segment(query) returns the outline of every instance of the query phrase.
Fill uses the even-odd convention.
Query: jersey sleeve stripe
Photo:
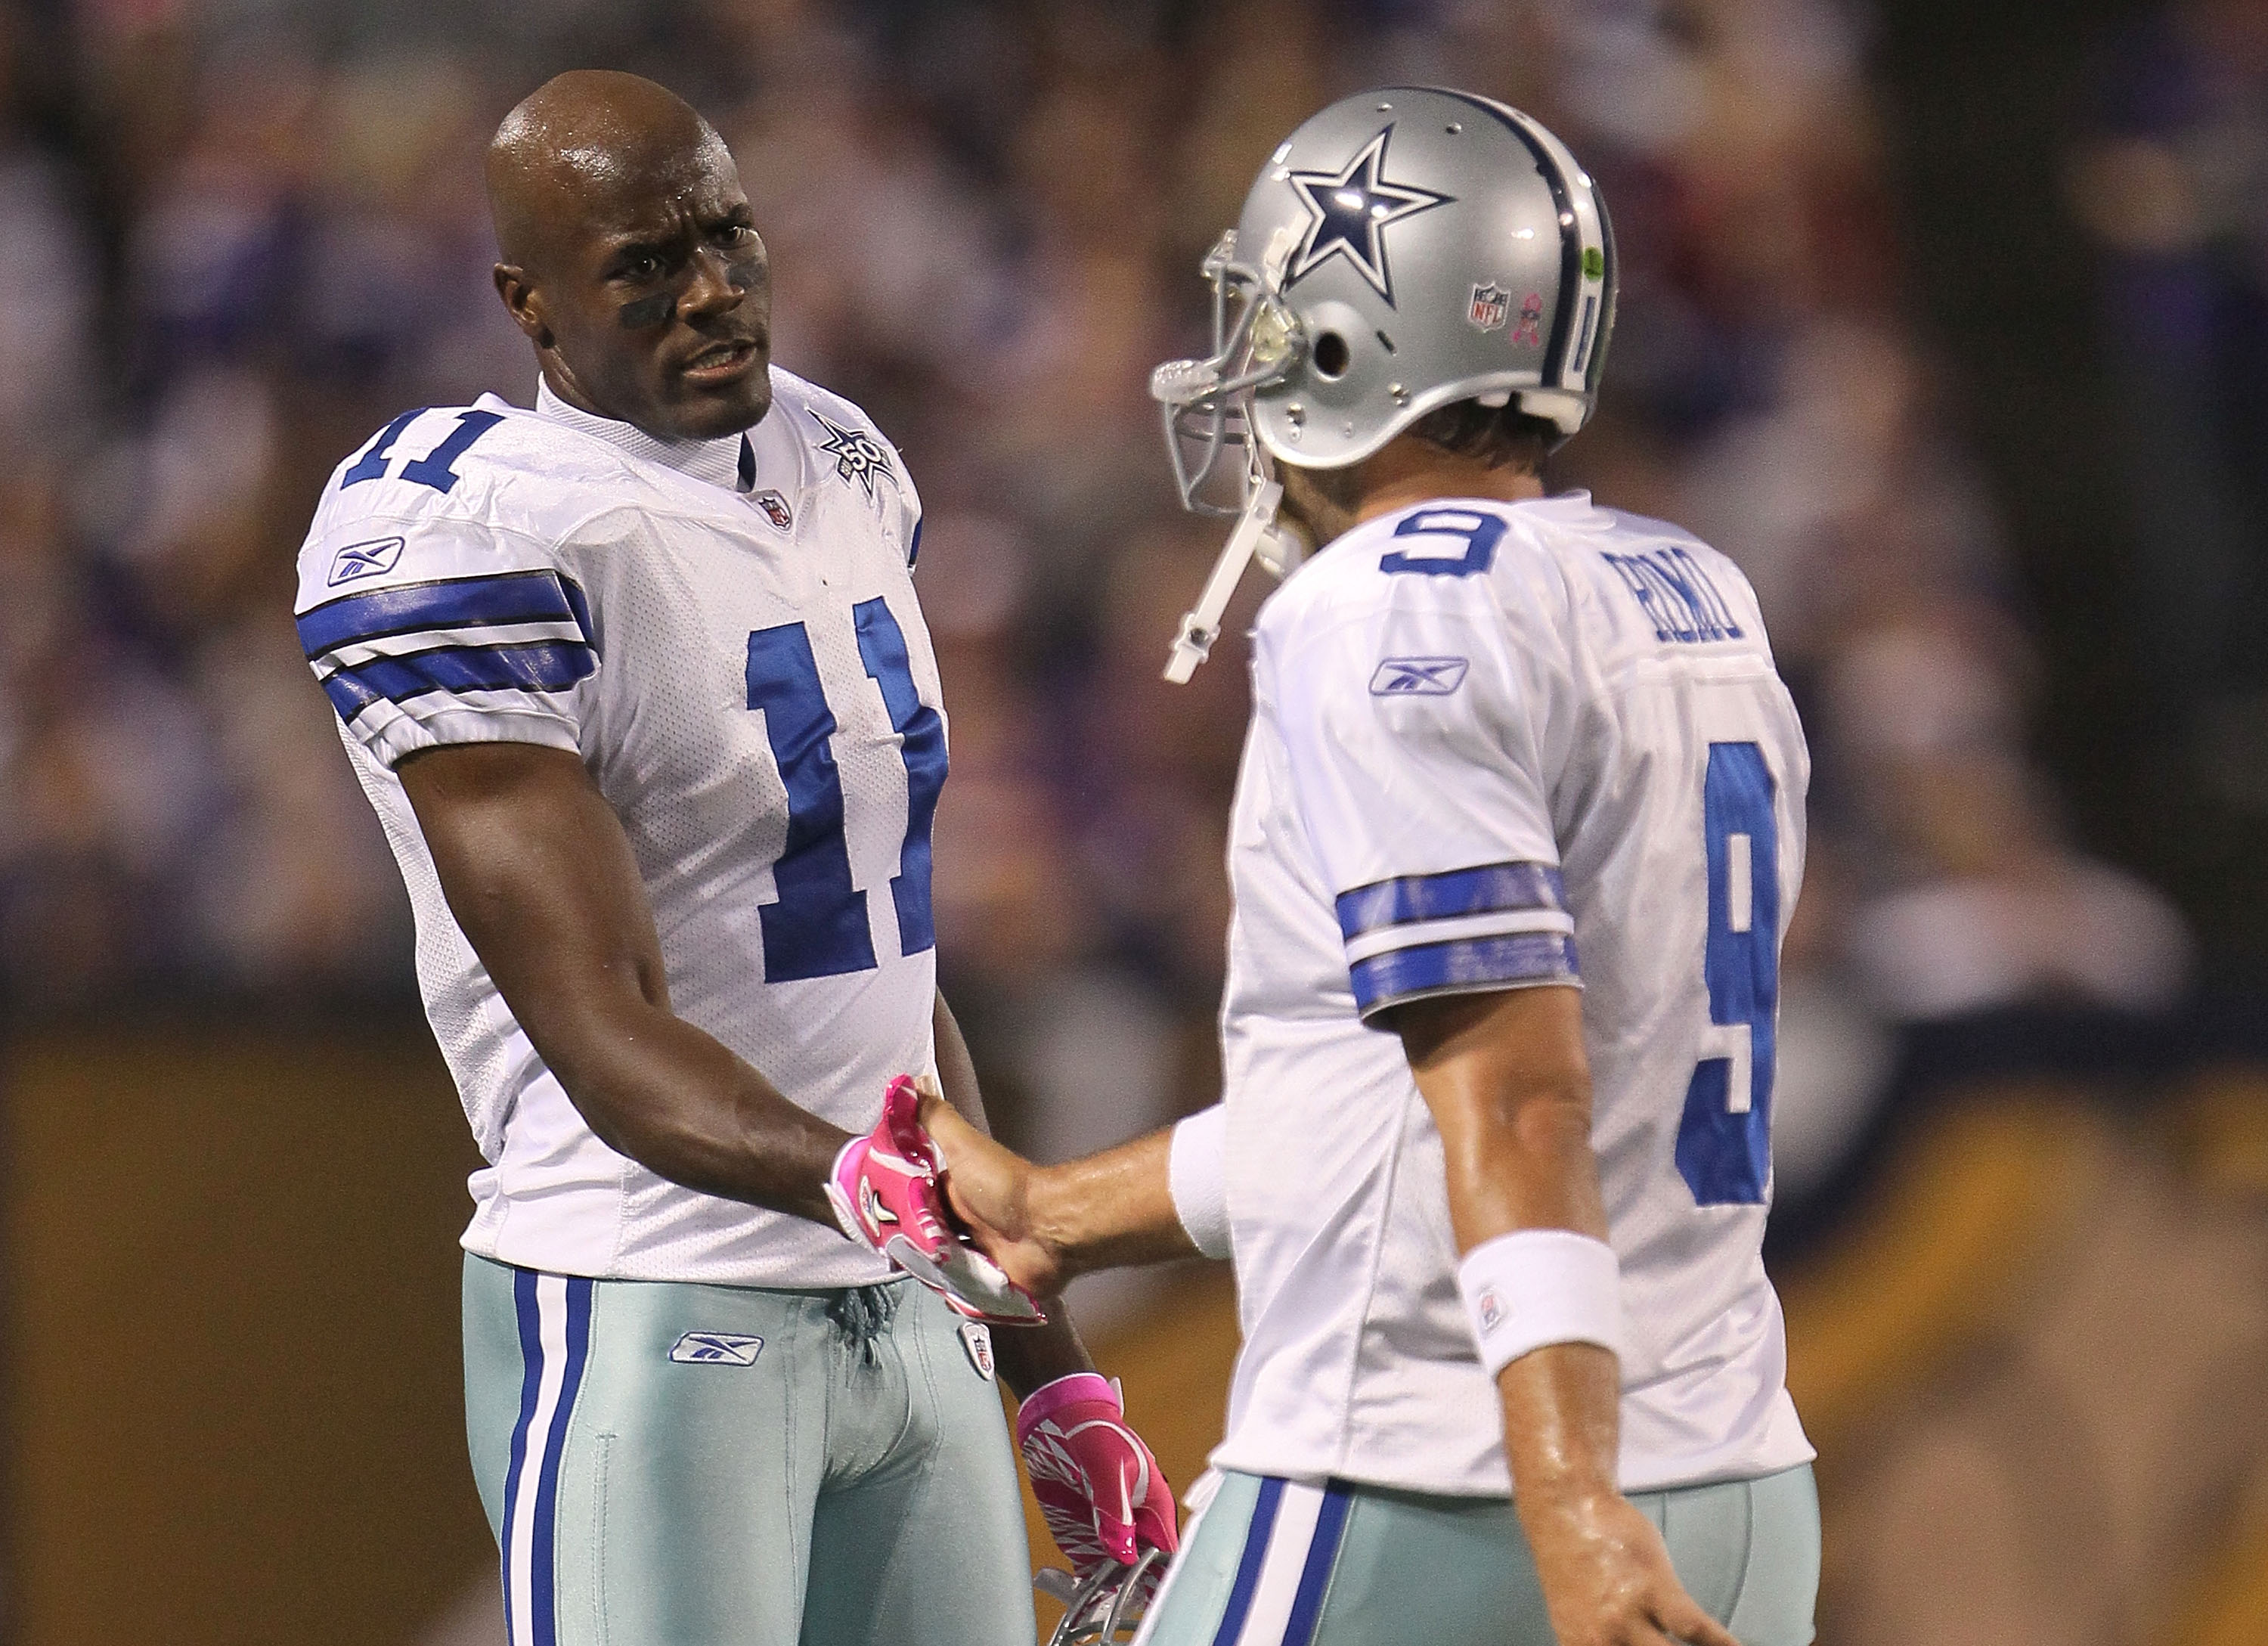
[[[1560,871],[1550,865],[1527,861],[1508,861],[1430,875],[1406,876],[1374,882],[1339,895],[1336,909],[1343,936],[1350,940],[1381,927],[1463,916],[1523,910],[1567,911]]]
[[[419,653],[450,648],[496,648],[549,641],[585,650],[581,631],[572,621],[558,620],[512,624],[477,625],[457,629],[429,630],[342,643],[310,661],[320,676],[342,668],[357,668],[374,660],[407,657]]]
[[[374,658],[357,667],[336,669],[320,683],[342,717],[350,721],[371,704],[382,698],[399,703],[435,692],[515,690],[541,693],[565,690],[596,671],[597,655],[588,646],[545,641],[523,646],[444,648],[401,657]]]
[[[560,574],[558,580],[574,621],[580,631],[585,643],[596,651],[598,638],[585,591],[574,579]]]
[[[592,639],[587,607],[578,589],[551,569],[538,570],[406,585],[342,597],[310,609],[297,620],[305,653],[311,660],[345,644],[431,629],[556,621],[577,622],[586,643]]]
[[[1497,937],[1528,933],[1572,934],[1575,924],[1569,915],[1550,909],[1526,909],[1378,927],[1344,941],[1345,959],[1351,964],[1392,950],[1461,940]]]
[[[1525,933],[1507,936],[1464,940],[1397,949],[1353,963],[1349,971],[1359,1011],[1366,1017],[1388,1007],[1427,995],[1536,984],[1580,981],[1573,937],[1558,934]]]

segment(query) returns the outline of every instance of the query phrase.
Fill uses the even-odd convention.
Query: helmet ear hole
[[[1351,351],[1344,337],[1336,331],[1326,331],[1317,338],[1311,352],[1311,362],[1316,373],[1326,380],[1336,380],[1344,375],[1351,362]]]

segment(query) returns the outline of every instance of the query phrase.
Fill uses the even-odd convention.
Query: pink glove
[[[872,1134],[854,1139],[839,1152],[823,1187],[841,1228],[849,1238],[888,1258],[940,1295],[955,1312],[973,1319],[1004,1325],[1043,1325],[1046,1317],[1031,1297],[984,1255],[954,1236],[947,1225],[939,1180],[940,1169],[917,1114],[923,1088],[912,1078],[899,1076],[886,1089],[881,1118]]]
[[[1034,1493],[1056,1542],[1072,1565],[1074,1578],[1082,1585],[1107,1562],[1132,1566],[1145,1546],[1173,1554],[1179,1542],[1172,1490],[1148,1447],[1124,1422],[1122,1401],[1114,1384],[1094,1373],[1080,1373],[1050,1381],[1021,1403],[1016,1424],[1020,1447]]]

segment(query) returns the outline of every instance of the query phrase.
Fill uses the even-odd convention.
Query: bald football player
[[[1030,1640],[1029,1559],[995,1371],[1026,1398],[1022,1419],[1065,1550],[1086,1570],[1174,1543],[1170,1494],[1064,1318],[994,1333],[875,1251],[874,1209],[925,1216],[921,1174],[886,1174],[885,1088],[929,1075],[979,1125],[976,1075],[936,982],[930,830],[948,764],[938,670],[912,583],[921,506],[898,454],[858,408],[770,364],[770,270],[732,157],[714,129],[677,96],[637,76],[586,70],[549,81],[504,119],[487,158],[501,299],[533,347],[540,375],[533,412],[498,400],[402,413],[341,466],[325,489],[299,560],[298,631],[412,897],[421,993],[486,1163],[473,1177],[463,1292],[468,1438],[480,1493],[500,1545],[511,1642],[776,1646]],[[837,1227],[828,1188],[871,1214]]]

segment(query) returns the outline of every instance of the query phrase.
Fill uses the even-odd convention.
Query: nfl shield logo
[[[1510,293],[1506,289],[1491,283],[1474,285],[1471,290],[1468,317],[1469,323],[1480,331],[1487,332],[1503,328],[1508,321]]]
[[[767,490],[753,495],[750,500],[760,509],[773,526],[783,530],[791,529],[792,523],[792,513],[783,494],[774,490]]]

